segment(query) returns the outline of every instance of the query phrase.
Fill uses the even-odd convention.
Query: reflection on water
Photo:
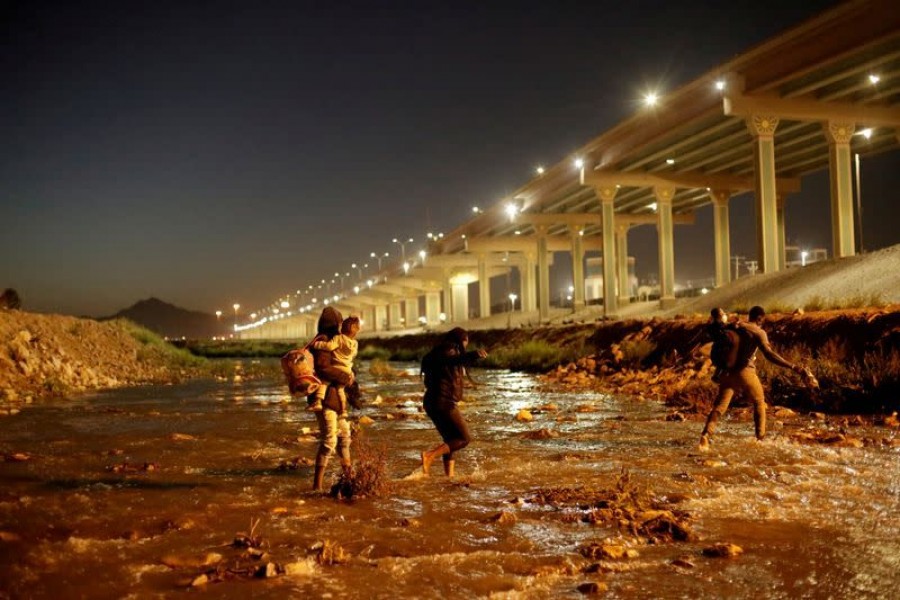
[[[0,597],[169,597],[187,592],[185,580],[206,570],[202,565],[209,552],[235,558],[241,553],[230,546],[237,533],[254,531],[265,539],[271,560],[291,567],[289,574],[269,579],[244,578],[207,585],[207,593],[236,598],[329,597],[333,598],[458,597],[580,597],[577,586],[590,581],[606,583],[610,597],[627,598],[834,598],[895,597],[900,571],[900,457],[897,450],[798,446],[778,434],[762,445],[752,441],[750,422],[726,422],[710,454],[695,452],[699,423],[667,422],[659,404],[597,395],[539,392],[532,376],[498,371],[476,371],[479,387],[469,390],[464,408],[476,441],[459,455],[456,480],[422,476],[417,470],[419,453],[439,440],[419,409],[420,382],[415,377],[373,382],[363,366],[363,385],[370,401],[380,394],[382,401],[361,411],[376,421],[364,429],[370,441],[390,447],[388,465],[395,486],[390,497],[343,503],[310,493],[311,467],[281,470],[280,463],[315,454],[314,419],[300,404],[286,402],[281,381],[196,382],[180,386],[137,388],[31,407],[0,422],[0,452],[10,460],[0,463]],[[590,486],[611,489],[624,466],[643,487],[681,501],[678,507],[691,513],[700,541],[640,547],[637,558],[603,562],[598,573],[581,572],[590,563],[577,552],[579,545],[620,535],[613,529],[566,517],[579,507],[561,509],[528,502],[537,488]],[[310,559],[312,547],[325,540],[337,541],[352,557],[344,565],[320,566]],[[736,559],[705,558],[699,551],[717,542],[737,543],[745,553]],[[514,420],[523,407],[535,414],[532,423]],[[495,519],[501,511],[515,515],[511,523]],[[14,453],[27,453],[31,460],[13,461]],[[544,436],[525,435],[544,428]]]

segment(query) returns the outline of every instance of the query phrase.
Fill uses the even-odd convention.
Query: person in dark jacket
[[[422,452],[421,456],[423,472],[427,476],[432,463],[438,456],[442,457],[445,473],[449,478],[454,475],[454,453],[467,446],[471,440],[468,427],[457,405],[462,400],[465,369],[488,354],[483,349],[467,352],[468,338],[467,332],[460,328],[454,328],[443,336],[440,342],[422,359],[422,372],[424,376],[425,391],[423,402],[426,413],[434,424],[443,442],[432,449]]]
[[[726,411],[735,392],[739,392],[749,396],[753,403],[756,439],[763,440],[766,434],[766,407],[763,387],[756,372],[756,357],[758,349],[771,362],[781,367],[793,370],[799,374],[803,374],[804,370],[802,366],[792,364],[774,351],[770,344],[766,333],[761,327],[765,313],[761,306],[755,306],[750,309],[747,323],[737,323],[741,334],[735,365],[721,371],[719,378],[719,392],[713,408],[709,414],[700,438],[699,449],[703,451],[708,450],[710,441],[718,420]]]

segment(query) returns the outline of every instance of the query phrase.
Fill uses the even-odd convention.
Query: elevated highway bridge
[[[716,286],[730,282],[729,199],[751,191],[756,215],[757,257],[761,273],[785,269],[785,204],[800,190],[804,176],[827,169],[831,198],[820,209],[830,212],[834,256],[843,257],[856,253],[852,157],[896,151],[900,143],[900,10],[893,0],[855,0],[841,4],[716,67],[668,95],[662,96],[528,181],[496,205],[478,213],[448,233],[432,237],[424,255],[384,265],[371,279],[290,311],[269,312],[237,328],[239,337],[310,337],[323,302],[333,303],[345,312],[362,315],[369,331],[468,320],[473,313],[485,319],[499,302],[490,296],[490,279],[517,270],[519,309],[546,321],[552,313],[549,270],[557,251],[571,254],[575,310],[585,305],[585,251],[598,250],[602,255],[602,301],[605,314],[614,317],[632,297],[628,276],[628,232],[635,227],[655,227],[658,238],[660,301],[664,307],[675,302],[673,229],[693,225],[697,208],[712,204]],[[468,285],[478,281],[478,306],[469,307]]]

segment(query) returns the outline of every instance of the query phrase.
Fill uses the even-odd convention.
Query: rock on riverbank
[[[92,320],[58,315],[35,314],[13,310],[0,310],[0,410],[9,411],[18,403],[28,403],[39,397],[154,382],[166,382],[194,374],[199,361],[184,352],[174,349],[152,333],[129,322],[121,320],[100,323]]]

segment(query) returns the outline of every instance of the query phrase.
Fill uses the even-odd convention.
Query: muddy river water
[[[773,423],[771,441],[752,442],[752,422],[727,418],[710,453],[695,450],[701,423],[665,421],[666,410],[657,403],[601,395],[543,392],[532,375],[476,369],[479,387],[468,390],[464,409],[476,441],[459,455],[455,480],[444,478],[438,461],[427,479],[418,470],[420,451],[439,442],[431,424],[419,411],[421,382],[414,376],[375,380],[364,363],[361,379],[369,406],[355,415],[374,419],[362,428],[369,444],[385,450],[392,490],[387,496],[346,502],[310,492],[312,467],[278,468],[298,457],[313,458],[316,446],[314,418],[300,404],[288,402],[281,380],[198,381],[175,386],[135,388],[37,404],[0,421],[0,598],[165,598],[194,596],[240,598],[578,598],[580,585],[596,581],[603,598],[898,598],[900,570],[900,450],[881,447],[843,448],[795,444],[787,435],[791,426]],[[532,501],[540,488],[613,488],[625,467],[631,481],[689,513],[697,540],[647,545],[609,525],[583,522],[579,505],[557,506]],[[216,563],[239,570],[247,565],[247,550],[232,544],[240,533],[261,539],[267,555],[257,559],[279,564],[279,573],[269,578],[235,576],[192,587],[188,583]],[[629,559],[586,559],[578,549],[606,539],[635,550]],[[325,541],[338,544],[347,554],[342,564],[321,564],[315,559]],[[744,553],[734,558],[707,558],[702,550],[718,543],[739,545]],[[530,423],[515,419],[519,410],[546,407]],[[893,436],[891,430],[859,428],[858,435]],[[414,364],[393,365],[412,375]]]

